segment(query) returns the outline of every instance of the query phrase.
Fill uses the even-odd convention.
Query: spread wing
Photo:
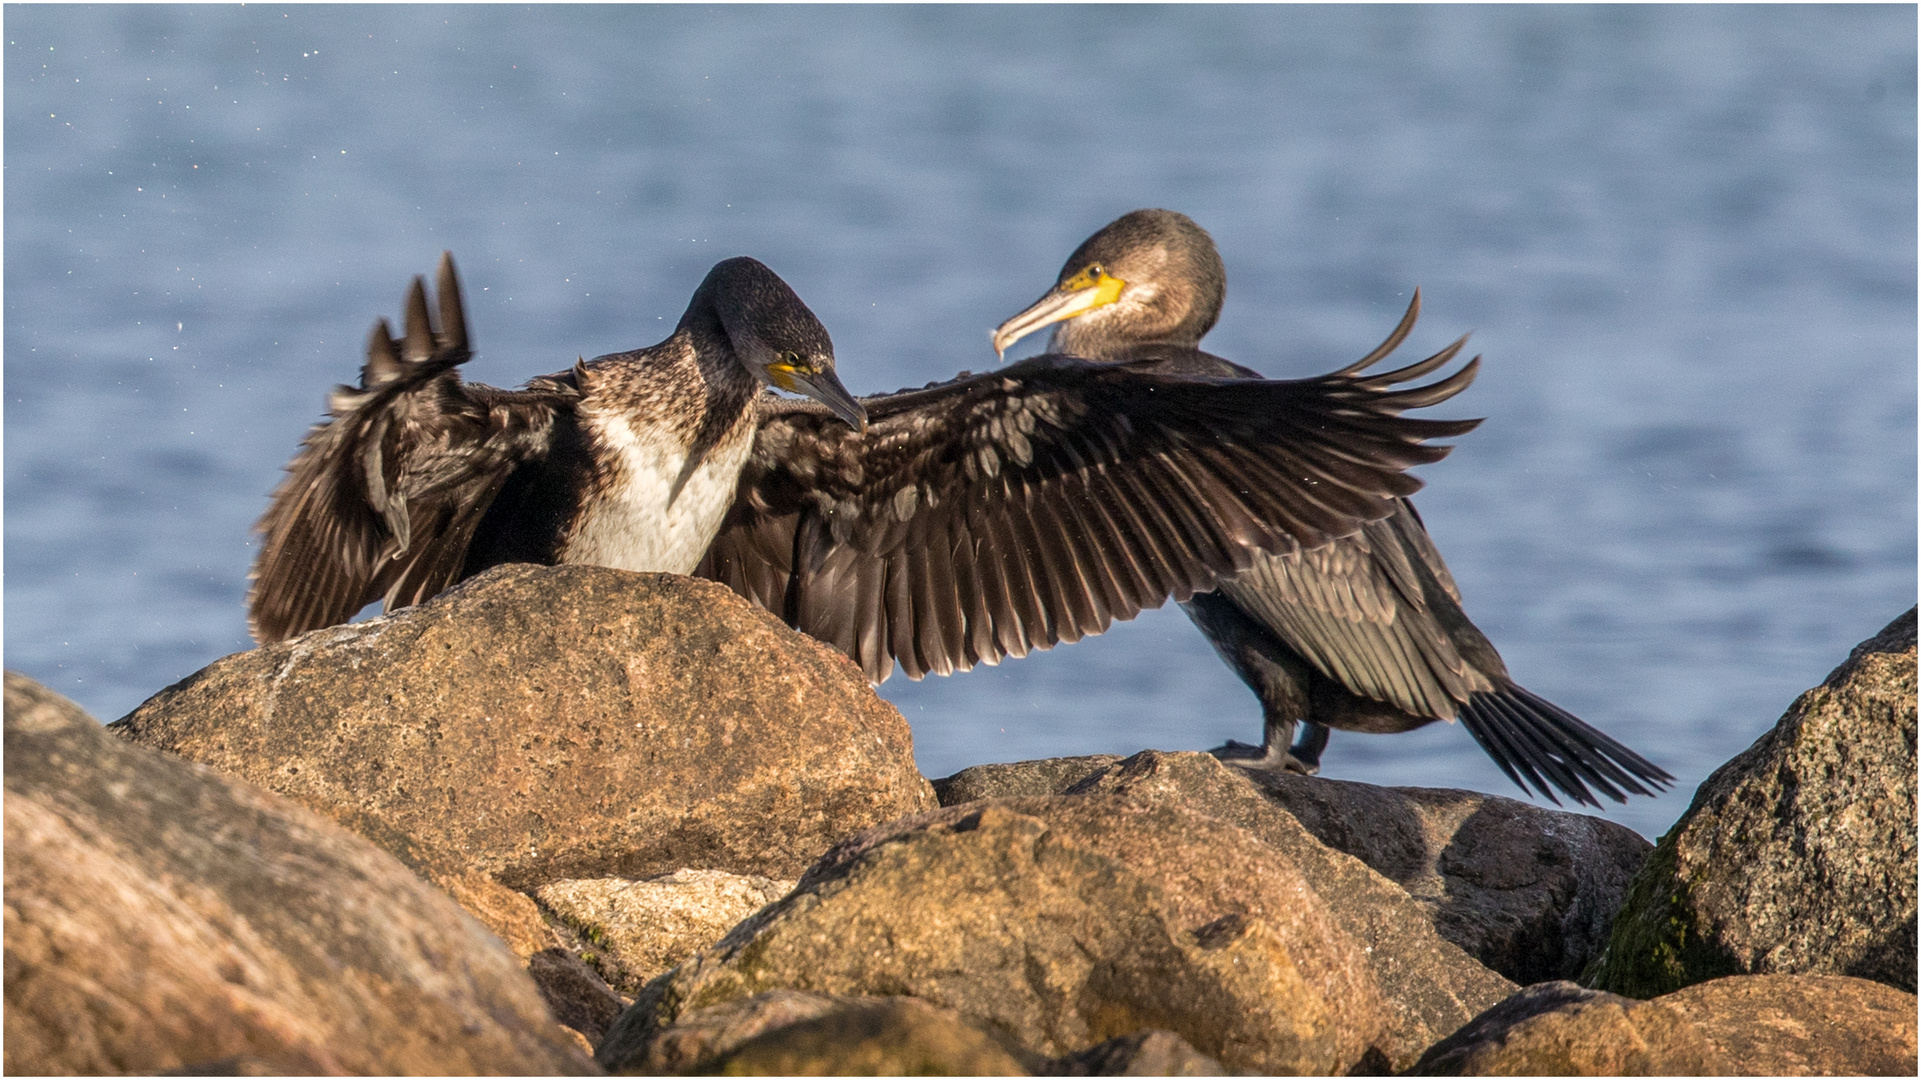
[[[1461,348],[1459,342],[1424,362],[1368,378],[1355,369],[1299,381],[1179,376],[1052,355],[925,389],[866,399],[870,427],[863,438],[812,404],[764,399],[757,442],[732,509],[697,573],[724,582],[802,630],[845,650],[878,683],[898,660],[910,677],[961,670],[1093,634],[1171,598],[1181,600],[1253,565],[1257,553],[1314,550],[1393,512],[1396,500],[1421,486],[1403,470],[1446,455],[1423,440],[1466,433],[1479,422],[1401,418],[1401,411],[1445,401],[1472,382],[1478,360],[1438,383],[1394,390],[1447,364]]]
[[[545,456],[559,415],[577,395],[565,378],[536,380],[531,390],[512,392],[463,383],[456,368],[470,357],[464,309],[451,256],[443,254],[438,273],[438,328],[430,320],[424,285],[417,277],[408,293],[404,337],[392,339],[384,318],[373,329],[360,388],[338,387],[329,402],[331,418],[311,429],[256,529],[265,536],[252,573],[248,623],[257,640],[270,642],[349,619],[369,602],[384,598],[388,609],[419,602],[458,581],[472,535],[491,501],[517,464]]]

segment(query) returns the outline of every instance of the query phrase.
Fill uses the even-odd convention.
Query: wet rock
[[[685,869],[639,882],[621,878],[559,881],[542,886],[535,893],[541,904],[582,937],[582,955],[611,986],[631,995],[651,979],[716,942],[743,919],[789,892],[796,882],[710,870]]]
[[[648,986],[599,1047],[598,1060],[613,1069],[631,1065],[654,1033],[696,1010],[780,988],[827,994],[908,995],[945,1008],[1034,1058],[1060,1058],[1145,1029],[1169,1029],[1231,1069],[1296,1072],[1385,1068],[1393,1049],[1389,1014],[1355,940],[1337,925],[1289,859],[1243,830],[1180,807],[1095,795],[977,801],[872,830],[830,851],[786,898],[743,923],[717,945]]]
[[[1461,790],[1385,787],[1284,773],[1248,772],[1248,777],[1327,845],[1358,858],[1404,888],[1431,911],[1435,930],[1492,969],[1520,984],[1577,978],[1606,946],[1613,916],[1653,846],[1633,830],[1598,817],[1549,809],[1510,798]]]
[[[856,997],[775,991],[705,1009],[688,1016],[682,1024],[658,1035],[651,1047],[655,1052],[635,1061],[634,1071],[651,1074],[694,1072],[727,1075],[980,1075],[1027,1076],[1027,1070],[995,1040],[954,1013],[910,997]]]
[[[383,846],[458,853],[459,866],[520,891],[554,880],[614,876],[642,878],[692,865],[790,879],[845,834],[933,806],[931,789],[914,768],[909,727],[845,658],[709,581],[592,567],[498,567],[425,604],[361,624],[331,628],[223,659],[151,699],[112,727],[132,742],[172,752],[270,788],[353,827]]]
[[[940,805],[949,806],[985,798],[1050,795],[1061,794],[1085,778],[1122,760],[1121,755],[1090,755],[1086,756],[976,765],[932,782]]]
[[[1916,996],[1869,980],[1834,975],[1754,975],[1728,977],[1697,984],[1653,1000],[1692,1021],[1715,1049],[1733,1063],[1741,1074],[1782,1076],[1823,1075],[1915,1076],[1917,1067]]]
[[[1916,623],[1913,609],[1852,652],[1824,683],[1802,695],[1769,733],[1706,779],[1680,822],[1664,836],[1630,890],[1604,955],[1586,982],[1630,996],[1649,997],[1729,974],[1842,974],[1872,979],[1909,992],[1916,987]]]
[[[1411,1075],[1465,1076],[1502,1076],[1735,1075],[1740,1072],[1682,1015],[1663,1006],[1582,988],[1570,981],[1556,981],[1527,987],[1426,1051]]]
[[[515,957],[452,902],[378,848],[291,803],[211,771],[116,740],[76,707],[22,676],[7,673],[5,709],[5,1068],[8,1073],[149,1073],[185,1069],[249,1075],[331,1073],[584,1073],[593,1069],[554,1021]]]
[[[1388,999],[1398,1048],[1390,1063],[1397,1069],[1411,1064],[1418,1052],[1514,992],[1516,986],[1437,934],[1431,912],[1398,886],[1357,859],[1322,843],[1243,771],[1229,767],[1207,753],[1146,751],[1089,775],[1070,790],[1076,795],[1108,794],[1179,805],[1240,827],[1284,853],[1301,872],[1341,927],[1362,945],[1364,962]],[[1377,793],[1387,790],[1364,785],[1340,785]]]
[[[1049,1064],[1040,1071],[1044,1075],[1067,1076],[1219,1076],[1227,1075],[1218,1062],[1196,1050],[1177,1034],[1163,1030],[1151,1030],[1112,1039],[1077,1055]]]

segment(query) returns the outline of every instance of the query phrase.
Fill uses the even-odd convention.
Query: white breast
[[[586,505],[559,560],[631,570],[685,574],[692,571],[705,553],[734,497],[741,468],[753,446],[751,419],[747,418],[708,452],[676,494],[673,486],[686,464],[687,451],[671,433],[651,425],[637,429],[622,416],[587,417],[600,446],[616,458],[613,482]]]

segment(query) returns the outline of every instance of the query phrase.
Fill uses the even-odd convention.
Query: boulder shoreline
[[[914,768],[910,729],[846,659],[709,581],[598,568],[506,566],[411,609],[223,658],[106,727],[25,676],[6,675],[6,1069],[9,1073],[464,1074],[1220,1075],[1249,1073],[1911,1075],[1915,1072],[1915,611],[1868,639],[1751,747],[1714,774],[1658,845],[1610,822],[1499,796],[1248,772],[1199,753],[1160,752],[982,765],[931,782]]]

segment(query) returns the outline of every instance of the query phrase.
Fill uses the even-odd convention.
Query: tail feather
[[[1495,691],[1476,693],[1459,713],[1465,727],[1506,775],[1525,790],[1532,789],[1559,806],[1555,788],[1582,804],[1601,806],[1588,785],[1617,802],[1626,802],[1626,792],[1651,796],[1674,781],[1671,775],[1622,744],[1555,705],[1518,686],[1511,685]]]

